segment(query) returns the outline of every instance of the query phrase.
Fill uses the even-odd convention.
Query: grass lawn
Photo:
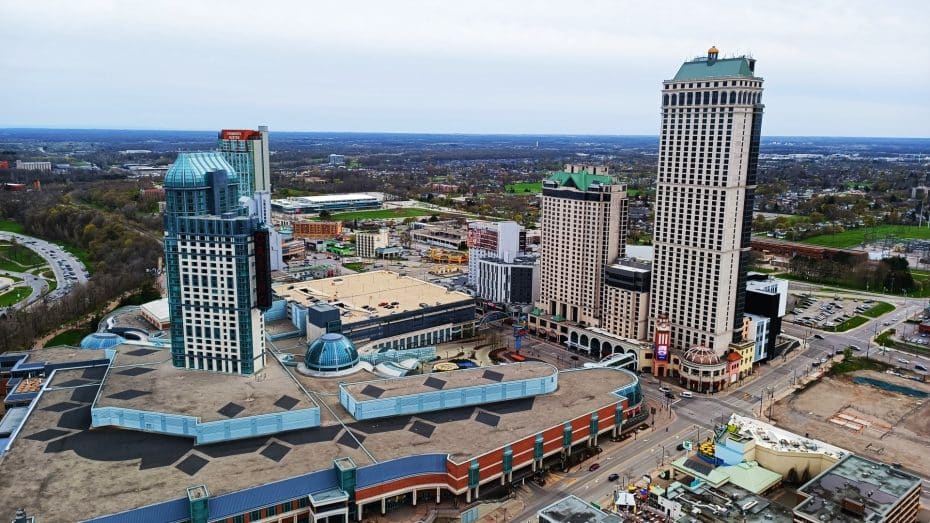
[[[895,334],[896,330],[894,329],[890,329],[885,331],[879,335],[875,339],[876,343],[882,346],[887,347],[894,347],[895,345],[894,341],[890,338]]]
[[[542,192],[542,182],[517,182],[505,185],[505,191],[509,193],[520,194],[524,193],[531,194],[537,194]]]
[[[855,316],[831,328],[827,328],[823,330],[833,332],[844,332],[864,324],[868,322],[868,319],[862,316]]]
[[[0,295],[0,307],[6,307],[17,303],[28,297],[31,293],[31,287],[17,287]]]
[[[54,278],[50,279],[47,279],[48,285],[48,292],[54,291],[57,287],[57,280]]]
[[[883,238],[887,236],[894,236],[901,239],[930,239],[930,229],[924,227],[904,225],[883,225],[874,227],[851,229],[841,233],[820,235],[801,240],[801,242],[815,245],[838,248],[848,248],[862,244],[868,235],[870,240]]]
[[[366,272],[369,264],[360,262],[354,262],[348,263],[343,264],[343,267],[356,272]]]
[[[21,234],[24,233],[24,228],[20,223],[11,220],[3,219],[0,222],[0,231],[19,233]]]
[[[904,292],[898,293],[886,292],[882,289],[868,289],[864,286],[855,286],[826,281],[819,281],[815,279],[810,279],[795,275],[788,272],[774,274],[775,277],[794,281],[809,283],[813,285],[819,285],[841,289],[847,289],[851,291],[862,291],[895,296],[905,296]],[[930,298],[930,285],[921,285],[921,287],[912,291],[907,293],[906,296],[912,298]],[[919,282],[930,279],[930,275],[923,275],[919,274],[920,271],[911,271],[915,282]],[[825,291],[834,292],[832,289],[821,288],[820,291]]]
[[[828,372],[832,375],[842,374],[861,370],[870,370],[883,371],[890,367],[884,363],[862,357],[854,356],[850,357],[846,357],[840,362],[834,364]]]
[[[362,211],[355,211],[331,214],[330,221],[345,221],[359,219],[359,220],[372,219],[400,219],[409,217],[428,216],[434,214],[441,214],[435,211],[419,208],[400,208],[396,209],[382,209]]]
[[[751,272],[758,272],[768,274],[774,274],[780,272],[778,269],[773,269],[758,267],[750,267],[749,270]]]
[[[62,332],[54,337],[45,344],[46,347],[52,347],[60,345],[64,345],[79,346],[81,340],[86,336],[92,333],[93,331],[89,329],[72,329]]]
[[[7,262],[12,262],[12,266],[19,267],[19,272],[26,272],[24,268],[31,268],[46,265],[47,261],[29,248],[22,245],[4,245],[0,247],[0,258]],[[6,270],[18,270],[10,268]]]
[[[888,303],[884,302],[879,302],[869,309],[863,312],[864,315],[872,318],[876,318],[886,313],[893,311],[895,308],[894,306]]]

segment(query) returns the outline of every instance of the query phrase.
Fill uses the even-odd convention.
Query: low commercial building
[[[574,495],[570,495],[537,511],[538,523],[619,523],[623,521],[619,516],[607,513],[593,506],[589,503]]]
[[[164,331],[170,327],[169,305],[167,297],[143,304],[140,308],[142,317],[156,329]]]
[[[379,249],[386,249],[389,245],[389,234],[386,228],[375,232],[364,231],[356,233],[356,251],[358,256],[366,258],[376,258],[379,254]]]
[[[393,338],[397,348],[431,345],[461,337],[464,332],[471,332],[475,323],[475,299],[465,293],[450,291],[438,285],[389,271],[380,270],[331,278],[276,285],[273,290],[278,297],[306,311],[306,315],[295,315],[306,320],[305,328],[308,339],[314,339],[327,331],[327,327],[334,322],[341,323],[341,332],[358,345],[385,338]],[[416,338],[408,341],[403,335],[416,333]]]
[[[493,257],[482,258],[477,262],[475,280],[476,294],[480,299],[497,303],[510,304],[533,304],[538,297],[539,279],[539,261],[537,256],[521,256],[509,260]]]
[[[878,523],[915,523],[917,519],[922,482],[921,478],[894,466],[850,454],[800,488],[797,493],[806,499],[794,508],[794,519],[795,523],[848,522],[864,521]]]
[[[630,258],[619,259],[615,264],[606,267],[604,277],[604,305],[602,323],[604,329],[619,337],[638,340],[646,340],[648,335],[649,302],[651,279],[651,263]]]
[[[52,171],[52,166],[51,162],[47,161],[41,161],[27,162],[19,160],[15,160],[15,169],[37,171]]]
[[[323,240],[335,238],[343,233],[343,226],[342,222],[317,221],[295,221],[290,224],[294,238],[312,240]]]
[[[414,229],[410,231],[410,236],[412,241],[421,244],[455,250],[467,244],[467,233],[464,228],[456,225],[448,224],[434,224],[414,223]]]
[[[282,242],[282,258],[286,261],[294,259],[303,259],[306,255],[306,243],[301,239],[295,239]]]
[[[273,212],[285,214],[309,214],[318,213],[324,210],[331,212],[371,209],[380,209],[383,203],[383,195],[364,193],[352,193],[350,194],[336,194],[313,196],[304,196],[273,200],[271,204]]]

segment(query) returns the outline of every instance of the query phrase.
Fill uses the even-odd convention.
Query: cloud
[[[265,1],[60,1],[25,1],[0,3],[6,30],[0,36],[0,65],[9,79],[0,85],[0,99],[11,101],[3,118],[7,125],[205,128],[267,122],[277,129],[391,131],[656,133],[659,91],[662,80],[673,76],[680,63],[716,44],[725,53],[751,53],[759,60],[757,72],[766,79],[766,134],[926,135],[927,106],[924,95],[930,91],[930,30],[925,25],[930,9],[922,2],[896,2],[877,9],[874,2],[842,1],[782,2],[760,5],[749,2],[663,2],[659,4],[609,1],[545,2]],[[866,107],[862,118],[849,118]]]

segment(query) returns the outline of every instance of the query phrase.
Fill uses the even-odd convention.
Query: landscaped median
[[[822,330],[830,332],[843,332],[847,331],[864,324],[870,320],[862,316],[854,316],[849,319],[842,322],[834,327],[826,327]]]

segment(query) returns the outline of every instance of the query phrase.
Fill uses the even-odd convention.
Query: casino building
[[[170,351],[140,342],[94,340],[87,349],[63,347],[13,354],[3,360],[12,388],[10,396],[21,405],[6,437],[0,437],[3,471],[0,477],[0,518],[12,519],[20,507],[41,521],[241,523],[262,522],[359,521],[401,505],[436,503],[454,498],[463,506],[499,487],[506,486],[640,424],[648,417],[636,375],[613,367],[562,371],[539,361],[384,379],[360,367],[347,374],[343,370],[357,366],[358,355],[347,338],[329,332],[321,343],[310,342],[303,365],[322,371],[309,376],[272,360],[255,377],[175,369]]]

